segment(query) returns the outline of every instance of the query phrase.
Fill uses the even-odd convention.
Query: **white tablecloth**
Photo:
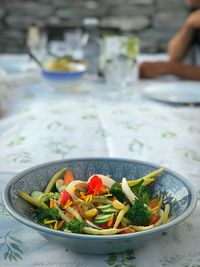
[[[37,72],[32,73],[6,74],[1,78],[0,92],[4,100],[4,113],[0,120],[0,191],[14,174],[37,164],[58,159],[82,157],[96,157],[103,156],[145,160],[157,163],[170,168],[183,175],[187,178],[200,194],[200,182],[199,178],[200,168],[200,108],[188,106],[172,106],[151,101],[143,97],[140,92],[143,88],[151,83],[160,81],[140,81],[131,88],[127,89],[116,88],[116,90],[112,90],[100,83],[86,80],[75,86],[76,92],[61,92],[53,90],[41,79]],[[195,267],[200,266],[200,246],[199,203],[194,213],[185,221],[166,232],[159,238],[146,243],[143,247],[131,252],[124,253],[117,255],[104,255],[100,256],[79,254],[69,251],[64,247],[56,245],[47,241],[36,232],[15,221],[7,212],[1,200],[0,201],[0,266],[53,266],[57,267],[64,266],[84,266],[88,267],[97,266],[101,267],[105,266],[122,267],[134,266],[145,267],[173,266],[182,267],[190,266]]]

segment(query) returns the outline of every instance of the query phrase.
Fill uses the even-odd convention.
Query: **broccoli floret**
[[[75,221],[72,221],[66,224],[65,228],[66,228],[70,231],[77,233],[80,233],[83,227],[84,227],[84,223],[77,220],[73,220]]]
[[[44,220],[56,220],[61,217],[60,216],[58,210],[54,208],[49,208],[45,209],[41,208],[37,208],[35,212],[35,221],[37,221],[39,223],[43,224],[44,222]]]
[[[151,199],[151,192],[149,187],[147,186],[142,186],[143,180],[141,180],[141,182],[131,187],[132,192],[136,195],[138,199],[139,199],[143,202],[148,205]]]
[[[121,184],[119,183],[114,183],[110,190],[110,193],[114,196],[121,202],[123,203],[125,200],[125,195],[123,191],[122,190]]]
[[[150,224],[150,218],[151,214],[148,208],[148,207],[145,206],[143,202],[137,199],[136,199],[133,204],[133,205],[128,211],[126,214],[126,217],[130,220],[133,225],[144,226],[146,226]]]

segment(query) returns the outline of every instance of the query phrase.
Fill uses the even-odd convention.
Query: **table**
[[[149,84],[160,81],[141,81],[135,84],[133,88],[112,90],[100,83],[86,79],[81,84],[75,86],[77,92],[56,92],[43,81],[35,68],[30,72],[8,73],[0,73],[0,99],[3,98],[4,112],[0,120],[0,191],[2,191],[5,184],[18,172],[42,162],[67,158],[84,157],[118,157],[145,160],[159,164],[172,169],[185,176],[196,189],[200,200],[200,182],[199,178],[200,168],[200,108],[188,106],[172,106],[149,100],[140,95],[141,89]],[[86,255],[73,252],[62,246],[48,242],[36,232],[17,222],[9,215],[0,198],[0,266],[18,266],[22,267],[37,266],[68,266],[73,267],[78,266],[89,267],[96,266],[101,267],[108,266],[119,267],[140,266],[144,267],[155,266],[195,267],[200,266],[200,212],[199,200],[196,210],[188,219],[164,233],[158,238],[147,243],[141,248],[117,255]]]

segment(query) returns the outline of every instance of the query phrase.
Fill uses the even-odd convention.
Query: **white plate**
[[[142,90],[143,95],[154,100],[171,103],[178,104],[200,103],[200,82],[184,81],[177,81],[169,82],[171,81],[167,81],[165,82],[155,83],[147,86]]]

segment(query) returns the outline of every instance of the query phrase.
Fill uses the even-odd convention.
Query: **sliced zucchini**
[[[118,213],[118,210],[114,208],[110,207],[112,208],[109,208],[101,210],[102,213],[107,214],[114,213]]]
[[[97,207],[97,209],[103,210],[108,208],[112,207],[112,204],[108,204],[106,205],[102,205]]]
[[[109,221],[110,217],[113,216],[113,212],[112,214],[107,214],[105,215],[101,214],[96,216],[94,222],[99,223],[104,223],[108,221]]]

